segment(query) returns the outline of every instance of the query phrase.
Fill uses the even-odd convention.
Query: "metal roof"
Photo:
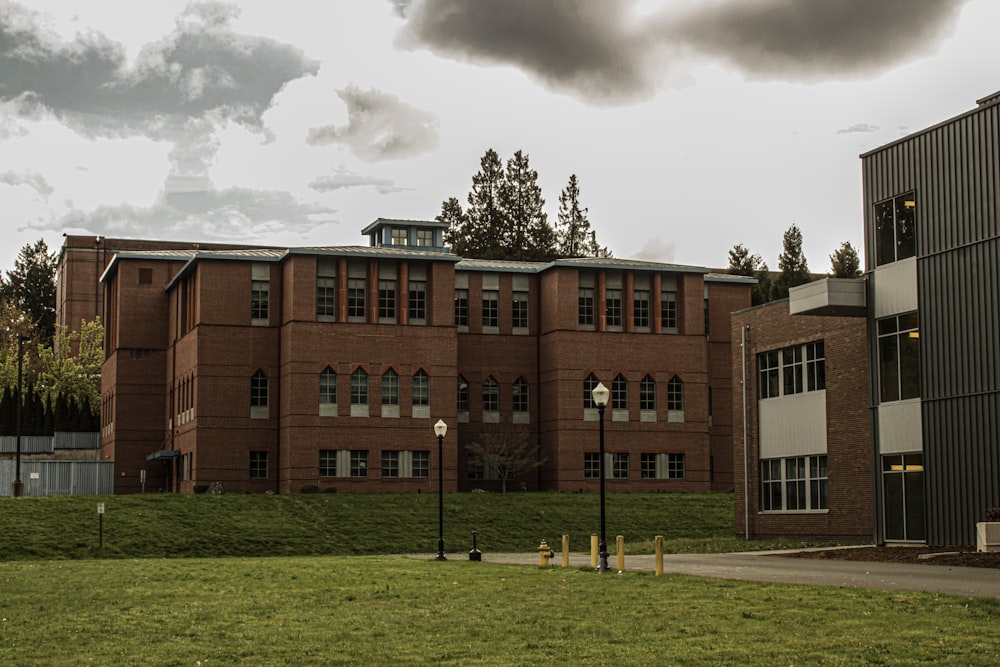
[[[435,221],[401,219],[381,218],[377,218],[360,232],[364,235],[369,234],[382,226],[388,225],[433,228],[447,228],[451,225],[447,222]]]

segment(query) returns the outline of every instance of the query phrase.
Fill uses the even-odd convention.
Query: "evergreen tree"
[[[501,205],[507,221],[508,236],[505,240],[505,259],[540,261],[550,259],[555,256],[555,234],[543,209],[545,201],[542,197],[541,190],[537,183],[538,173],[531,169],[528,155],[519,150],[507,163],[504,182],[501,192]]]
[[[441,212],[436,216],[435,221],[448,223],[449,227],[444,234],[445,243],[452,248],[453,252],[460,254],[455,248],[468,245],[468,239],[464,236],[467,232],[467,217],[457,198],[451,197],[442,203]]]
[[[729,252],[729,264],[728,273],[732,275],[741,275],[756,278],[758,282],[753,287],[751,293],[753,305],[759,305],[771,301],[773,287],[768,268],[766,264],[758,254],[751,254],[749,250],[741,244],[737,244]]]
[[[511,237],[509,221],[503,208],[503,190],[506,180],[502,163],[497,153],[490,148],[481,159],[479,172],[473,176],[471,190],[468,196],[468,207],[464,217],[459,220],[449,236],[453,252],[459,255],[483,259],[504,259],[508,251],[504,244]]]
[[[25,245],[21,250],[12,269],[7,272],[6,279],[0,283],[0,301],[13,304],[36,327],[42,341],[47,343],[51,341],[54,334],[55,322],[55,291],[56,255],[49,252],[45,241],[41,239],[33,245]]]
[[[585,257],[610,256],[606,249],[597,247],[594,233],[591,229],[589,220],[587,216],[588,210],[580,205],[579,196],[579,186],[577,178],[575,174],[570,176],[567,186],[562,191],[559,198],[560,206],[558,214],[557,233],[557,250],[560,257]]]
[[[831,263],[831,275],[836,278],[859,278],[862,274],[860,267],[860,259],[856,250],[849,241],[845,241],[841,245],[834,253],[830,255]]]
[[[780,273],[774,285],[774,299],[787,298],[789,288],[810,282],[811,278],[805,257],[802,250],[802,235],[799,228],[794,224],[785,231],[783,238],[783,250],[779,257],[778,265]]]

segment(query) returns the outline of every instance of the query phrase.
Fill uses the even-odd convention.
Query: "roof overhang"
[[[147,454],[146,460],[167,460],[175,458],[179,456],[180,452],[176,450],[159,450],[148,455]]]
[[[804,315],[850,317],[864,317],[866,313],[866,282],[864,278],[851,279],[828,278],[808,283],[789,289],[789,315]]]

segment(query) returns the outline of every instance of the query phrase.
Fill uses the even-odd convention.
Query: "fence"
[[[105,495],[114,493],[114,464],[110,461],[21,461],[21,478],[24,484],[24,496],[77,495]],[[16,471],[15,460],[1,460],[0,465],[0,496],[9,496]]]

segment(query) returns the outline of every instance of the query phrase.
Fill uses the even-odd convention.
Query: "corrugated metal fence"
[[[25,459],[27,455],[51,454],[56,450],[91,450],[100,448],[100,438],[98,433],[57,432],[54,436],[21,436],[21,479],[24,484],[24,496],[112,494],[114,490],[113,461],[51,460]],[[0,454],[6,455],[0,460],[0,496],[10,496],[12,483],[16,475],[16,462],[14,457],[17,447],[16,436],[0,436]]]

